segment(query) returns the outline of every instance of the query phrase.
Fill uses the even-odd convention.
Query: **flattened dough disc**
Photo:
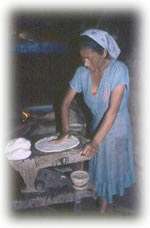
[[[40,151],[43,152],[57,152],[62,151],[76,147],[80,142],[79,141],[77,137],[73,136],[71,136],[63,142],[59,144],[54,144],[50,143],[50,141],[55,139],[58,137],[56,136],[52,136],[50,137],[46,137],[40,140],[35,143],[35,148]]]

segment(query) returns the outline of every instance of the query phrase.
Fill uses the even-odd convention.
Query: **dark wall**
[[[95,27],[106,30],[115,36],[122,51],[120,57],[124,61],[128,64],[128,61],[132,53],[133,45],[135,41],[137,18],[135,14],[131,13],[120,14],[120,13],[111,14],[107,12],[90,12],[81,16],[81,14],[63,14],[55,13],[52,15],[46,14],[44,15],[39,13],[37,14],[19,12],[21,13],[15,13],[13,18],[14,28],[16,31],[16,38],[15,36],[16,43],[19,42],[19,35],[22,31],[28,33],[30,38],[38,42],[49,41],[61,41],[66,42],[70,51],[67,55],[43,54],[24,54],[14,53],[15,62],[14,73],[12,76],[14,79],[14,94],[16,106],[22,107],[32,105],[39,105],[50,104],[56,102],[60,102],[68,86],[68,82],[71,78],[77,66],[81,64],[78,45],[80,32],[88,28]]]
[[[58,94],[63,93],[64,88],[66,88],[67,84],[68,78],[70,74],[68,66],[69,65],[69,61],[68,57],[64,56],[59,56],[55,57],[47,55],[16,55],[17,61],[15,84],[16,102],[22,106],[31,105],[36,105],[49,104],[53,102],[54,96],[58,96]]]

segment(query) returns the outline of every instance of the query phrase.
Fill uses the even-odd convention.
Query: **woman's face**
[[[84,47],[86,48],[81,48],[80,51],[81,58],[85,67],[92,71],[100,70],[103,65],[106,55],[105,51],[103,54],[99,54],[95,51],[94,51],[91,49]]]

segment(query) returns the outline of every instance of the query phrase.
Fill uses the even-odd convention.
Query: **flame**
[[[23,122],[27,120],[30,116],[30,113],[26,112],[23,111],[22,113],[24,117]]]

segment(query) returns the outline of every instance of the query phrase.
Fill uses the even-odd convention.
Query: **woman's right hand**
[[[60,135],[55,139],[51,141],[49,142],[53,144],[57,144],[61,143],[70,137],[70,133],[68,132],[66,133],[62,132],[64,133],[60,133]]]

